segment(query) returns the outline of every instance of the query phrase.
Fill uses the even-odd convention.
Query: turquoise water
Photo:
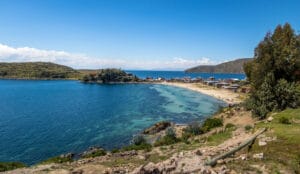
[[[202,78],[206,79],[210,77],[214,77],[216,79],[230,79],[232,78],[239,79],[241,80],[246,78],[245,74],[239,74],[221,73],[187,73],[183,71],[148,71],[140,70],[142,71],[134,70],[129,70],[126,72],[132,73],[136,75],[140,78],[152,77],[154,78],[163,77],[167,79],[176,78],[190,77],[193,78]]]
[[[48,81],[0,80],[0,161],[22,161],[30,165],[50,157],[69,152],[80,152],[93,145],[98,145],[108,149],[120,147],[129,143],[133,135],[156,122],[163,120],[173,121],[177,123],[187,123],[196,120],[202,120],[216,111],[224,103],[214,98],[191,91],[180,88],[170,86],[147,84],[105,85],[87,84],[83,84],[77,81]]]

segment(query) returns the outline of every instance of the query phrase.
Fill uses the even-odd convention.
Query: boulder
[[[171,126],[171,123],[166,121],[161,121],[163,122],[159,122],[148,128],[143,131],[143,134],[154,134],[166,129],[167,128]]]
[[[258,154],[253,154],[253,158],[258,159],[263,159],[264,155],[263,153],[256,153]]]

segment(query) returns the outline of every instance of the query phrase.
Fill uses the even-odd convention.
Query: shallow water
[[[217,111],[224,103],[214,98],[192,91],[171,86],[148,84],[99,85],[95,84],[83,84],[77,81],[50,81],[0,80],[0,161],[22,161],[30,165],[50,157],[69,152],[80,152],[93,145],[99,145],[107,149],[111,149],[116,147],[120,147],[129,143],[133,135],[156,122],[163,120],[173,121],[177,123],[187,123],[196,120],[202,120],[206,117]]]

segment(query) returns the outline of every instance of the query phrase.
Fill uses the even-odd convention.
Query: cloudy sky
[[[299,19],[300,13],[299,9],[300,1],[292,0],[288,1],[273,0],[271,4],[269,0],[253,0],[249,1],[231,0],[111,0],[75,0],[71,1],[65,0],[0,0],[0,62],[48,61],[66,65],[76,68],[102,68],[113,67],[127,69],[146,69],[179,70],[202,64],[214,64],[243,57],[252,57],[254,48],[267,32],[272,30],[279,24],[290,23],[298,31],[300,27]]]

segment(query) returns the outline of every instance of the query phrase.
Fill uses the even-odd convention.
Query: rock
[[[146,157],[143,155],[138,155],[138,158],[141,160],[146,160]]]
[[[219,159],[221,160],[217,160],[217,164],[224,164],[225,163],[223,159]]]
[[[166,129],[167,128],[171,126],[171,123],[166,121],[161,121],[163,122],[159,122],[148,128],[143,131],[143,134],[154,134]]]
[[[74,156],[74,154],[72,153],[66,153],[68,154],[64,154],[60,155],[60,158],[73,158]]]
[[[258,145],[260,146],[264,146],[268,144],[264,141],[262,140],[259,140]]]
[[[114,153],[113,156],[118,157],[130,156],[134,156],[138,155],[137,151],[136,150],[132,150],[130,151],[121,152],[117,153]]]
[[[258,159],[263,159],[264,155],[263,153],[256,153],[258,154],[254,154],[253,157],[253,158]]]
[[[211,174],[211,171],[208,169],[204,168],[203,167],[200,171],[201,174]]]
[[[72,171],[71,174],[83,174],[83,170],[79,169],[80,170]]]
[[[267,119],[268,122],[271,122],[274,118],[271,116],[270,115]]]
[[[93,147],[89,147],[88,150],[84,151],[81,155],[81,156],[85,156],[96,153],[96,152],[101,151],[106,151],[102,148],[97,146],[91,146]]]
[[[199,150],[198,149],[195,153],[196,155],[201,156],[202,156],[202,152]]]

